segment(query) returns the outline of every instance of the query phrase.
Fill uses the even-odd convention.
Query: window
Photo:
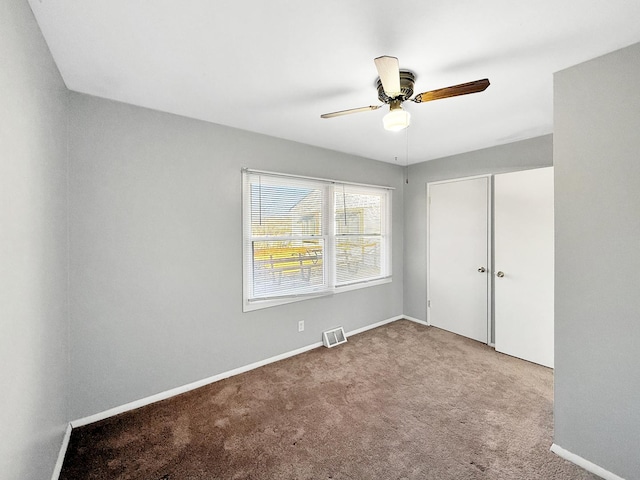
[[[244,278],[244,311],[295,301],[317,295],[323,295],[391,281],[391,258],[390,217],[391,193],[389,187],[374,187],[264,172],[243,170],[243,256]]]

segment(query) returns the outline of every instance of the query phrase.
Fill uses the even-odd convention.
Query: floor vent
[[[323,343],[325,347],[330,348],[343,343],[347,343],[347,339],[342,326],[323,332]]]

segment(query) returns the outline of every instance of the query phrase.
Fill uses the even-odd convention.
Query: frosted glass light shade
[[[391,131],[399,131],[409,126],[410,122],[410,114],[406,111],[399,107],[400,108],[393,109],[383,117],[383,124],[385,129]]]

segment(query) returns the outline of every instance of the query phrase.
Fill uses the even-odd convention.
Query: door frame
[[[493,324],[493,245],[493,215],[494,211],[493,198],[493,174],[479,175],[455,178],[431,182],[427,182],[426,187],[426,196],[425,200],[426,206],[426,263],[427,283],[426,301],[427,323],[431,327],[430,296],[431,291],[430,280],[430,222],[431,212],[430,210],[431,186],[436,185],[483,178],[487,178],[487,270],[486,274],[487,290],[487,345],[494,347]]]

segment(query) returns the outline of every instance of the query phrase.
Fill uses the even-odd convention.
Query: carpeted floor
[[[591,479],[598,478],[550,453],[553,427],[552,403],[553,374],[549,369],[497,353],[483,344],[434,328],[403,320],[351,337],[347,343],[331,349],[320,348],[73,431],[60,480],[106,479],[165,480],[262,479],[342,479],[365,480],[409,479],[457,480],[472,479],[510,480]]]

